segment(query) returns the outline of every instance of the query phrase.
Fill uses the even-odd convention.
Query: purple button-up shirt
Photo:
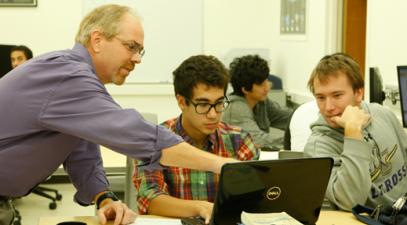
[[[155,125],[145,121],[139,113],[133,109],[122,109],[111,97],[97,76],[91,58],[86,49],[80,44],[76,44],[72,50],[56,51],[31,59],[10,72],[0,79],[0,195],[12,197],[25,195],[34,187],[49,176],[63,163],[76,189],[75,200],[82,204],[90,204],[96,194],[108,188],[108,183],[103,168],[99,144],[118,152],[146,162],[150,169],[160,168],[159,161],[162,149],[179,143],[183,140],[164,127]]]

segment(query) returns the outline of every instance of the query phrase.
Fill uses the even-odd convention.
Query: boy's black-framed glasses
[[[213,104],[205,102],[201,102],[197,103],[185,97],[184,98],[193,105],[197,114],[207,114],[213,107],[217,113],[220,113],[224,111],[228,106],[230,102],[226,96],[224,96],[224,98],[219,100]]]

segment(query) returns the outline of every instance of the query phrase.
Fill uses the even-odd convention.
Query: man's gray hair
[[[119,26],[121,20],[124,15],[129,14],[134,16],[139,17],[139,16],[135,10],[129,7],[115,4],[108,4],[96,8],[89,13],[87,15],[82,21],[80,25],[79,30],[76,36],[75,41],[80,43],[86,47],[90,44],[90,36],[92,32],[96,30],[100,31],[104,35],[107,40],[110,40],[118,34],[118,30]]]

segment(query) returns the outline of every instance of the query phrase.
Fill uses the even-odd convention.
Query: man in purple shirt
[[[116,5],[106,5],[95,9],[83,19],[76,37],[76,43],[73,49],[48,53],[37,57],[19,66],[0,79],[0,218],[6,214],[9,204],[9,198],[26,195],[33,188],[49,176],[62,164],[69,175],[77,191],[74,197],[76,202],[82,205],[96,204],[98,209],[97,214],[101,223],[105,224],[107,219],[115,219],[114,225],[132,223],[137,215],[124,204],[117,200],[113,193],[108,190],[108,182],[104,172],[99,145],[103,145],[115,151],[143,161],[147,170],[159,169],[162,165],[212,171],[219,173],[223,163],[235,161],[229,158],[222,158],[200,150],[188,144],[181,138],[162,126],[157,126],[145,121],[139,113],[132,109],[123,109],[114,101],[103,85],[109,83],[121,85],[128,75],[141,60],[144,51],[143,47],[144,33],[139,17],[127,7]]]

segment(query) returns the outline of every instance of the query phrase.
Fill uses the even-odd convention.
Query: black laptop
[[[215,200],[210,225],[233,225],[240,224],[240,216],[242,211],[253,213],[286,212],[299,221],[304,224],[315,224],[319,216],[327,185],[330,177],[333,161],[331,158],[303,158],[301,159],[271,160],[255,161],[248,161],[226,164],[222,167],[217,194]],[[181,222],[185,225],[194,225],[199,224],[198,218],[184,218]]]

